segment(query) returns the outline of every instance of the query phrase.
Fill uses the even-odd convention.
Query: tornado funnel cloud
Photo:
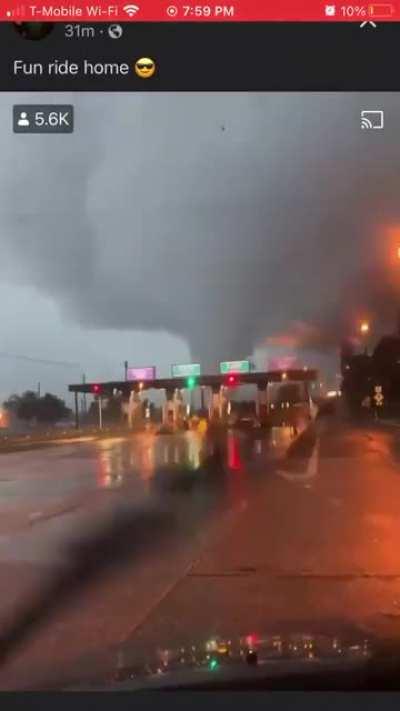
[[[383,293],[388,314],[399,296],[390,284],[376,243],[382,244],[386,224],[399,224],[400,145],[388,127],[378,141],[367,140],[359,125],[360,101],[357,94],[148,94],[75,96],[74,102],[80,128],[66,141],[64,136],[54,137],[50,150],[46,135],[21,143],[19,136],[3,138],[0,195],[0,225],[2,236],[2,271],[10,283],[31,285],[55,303],[62,318],[89,330],[113,329],[117,332],[141,330],[164,331],[184,337],[194,358],[211,367],[221,360],[246,357],[259,345],[294,331],[296,345],[329,351],[339,344],[354,317],[366,302],[372,310],[379,307]],[[368,96],[370,106],[384,102],[395,126],[400,125],[400,98],[394,95]],[[380,288],[370,281],[373,273],[379,273]],[[305,344],[299,336],[299,323],[304,325]]]

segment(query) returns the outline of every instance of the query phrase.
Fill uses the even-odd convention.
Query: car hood
[[[212,637],[192,640],[184,645],[167,647],[161,646],[146,654],[138,648],[138,644],[125,644],[116,649],[106,674],[96,678],[83,680],[73,688],[108,688],[112,690],[125,689],[162,688],[182,682],[215,680],[224,676],[238,678],[249,673],[286,673],[311,672],[327,668],[359,667],[370,659],[373,653],[373,640],[362,635],[346,638],[323,634],[311,634],[305,631],[281,634],[246,634],[239,636]]]

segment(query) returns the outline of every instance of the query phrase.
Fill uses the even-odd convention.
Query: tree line
[[[36,392],[28,390],[21,395],[15,394],[11,395],[3,404],[4,409],[13,414],[20,419],[26,421],[30,421],[35,420],[39,423],[54,424],[61,420],[67,419],[71,417],[71,411],[66,405],[64,400],[50,393],[40,396]]]

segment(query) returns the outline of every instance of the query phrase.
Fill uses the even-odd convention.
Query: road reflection
[[[162,435],[150,432],[135,435],[130,438],[106,439],[97,443],[97,470],[96,483],[99,488],[108,489],[120,488],[123,484],[137,480],[146,489],[172,474],[188,475],[199,474],[211,471],[215,473],[220,472],[246,473],[257,461],[260,465],[277,450],[287,447],[293,437],[292,427],[277,427],[268,432],[250,433],[232,430],[212,434],[191,430],[180,433]]]
[[[28,454],[3,454],[3,477],[0,482],[0,510],[4,511],[22,504],[33,509],[58,503],[66,496],[71,500],[77,500],[81,495],[95,490],[129,492],[130,497],[163,492],[167,489],[187,491],[191,488],[198,490],[206,484],[208,488],[218,488],[229,474],[242,474],[245,481],[250,480],[253,473],[258,471],[264,474],[268,472],[270,460],[276,458],[288,445],[294,434],[290,427],[276,427],[269,431],[245,432],[238,430],[225,430],[213,433],[196,429],[173,434],[157,434],[151,430],[126,436],[110,437],[100,440],[33,451]]]

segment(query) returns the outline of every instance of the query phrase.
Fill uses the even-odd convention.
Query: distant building
[[[343,359],[343,381],[342,390],[349,403],[356,408],[360,407],[362,402],[368,397],[373,397],[376,387],[382,388],[384,399],[385,407],[400,406],[400,335],[391,334],[381,337],[371,356],[364,354],[359,354]]]
[[[382,337],[378,343],[373,353],[373,358],[375,365],[375,367],[382,371],[388,368],[397,372],[400,364],[400,336],[394,334]]]
[[[352,341],[348,340],[343,342],[341,346],[340,355],[340,366],[341,374],[344,375],[349,368],[348,367],[351,360],[354,355],[355,351],[354,345]]]

